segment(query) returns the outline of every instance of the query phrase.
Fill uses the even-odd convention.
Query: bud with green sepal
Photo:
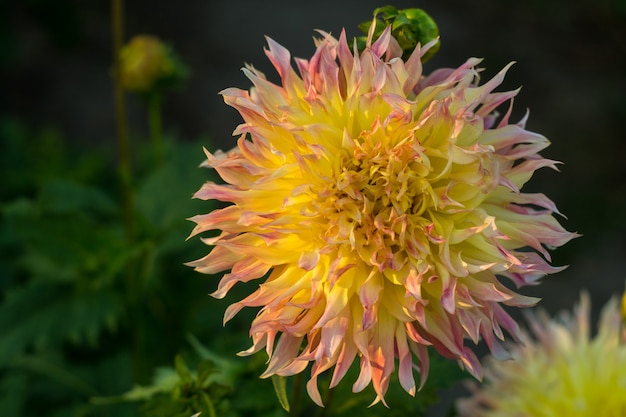
[[[374,10],[372,21],[365,22],[359,25],[359,29],[367,34],[371,28],[372,24],[376,24],[374,31],[374,40],[379,37],[387,26],[391,26],[392,35],[396,40],[403,51],[402,57],[405,62],[414,50],[418,43],[424,45],[433,40],[438,39],[439,35],[438,27],[433,19],[424,11],[418,8],[412,8],[399,10],[392,6],[384,6]],[[422,62],[427,62],[438,50],[440,45],[438,41],[422,58]],[[366,36],[356,37],[358,49],[362,51],[365,47]]]
[[[149,35],[136,35],[120,50],[121,72],[122,86],[129,91],[139,93],[148,93],[152,91],[180,85],[188,77],[188,70],[175,54],[172,49],[156,37]]]
[[[136,35],[120,50],[120,77],[122,86],[125,90],[136,93],[144,100],[147,108],[150,136],[153,146],[154,157],[157,164],[161,164],[164,154],[162,139],[162,99],[163,91],[169,88],[180,86],[189,74],[187,67],[183,64],[170,47],[154,36],[148,35]]]

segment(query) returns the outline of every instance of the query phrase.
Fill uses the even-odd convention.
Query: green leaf
[[[209,416],[210,417],[216,417],[215,407],[214,406],[213,402],[209,396],[204,392],[200,392],[200,395],[203,401],[204,405],[208,412]]]
[[[206,362],[213,363],[220,372],[212,375],[211,381],[213,381],[227,385],[232,385],[235,379],[239,377],[245,370],[245,365],[242,361],[236,362],[232,360],[226,359],[220,356],[205,346],[192,334],[188,334],[187,339],[195,353]],[[200,373],[200,365],[198,371]]]
[[[40,357],[30,355],[17,358],[11,363],[11,367],[26,369],[28,370],[50,378],[56,382],[63,384],[87,396],[95,395],[95,389],[78,377],[66,369]]]
[[[21,199],[5,206],[1,213],[8,231],[24,246],[23,255],[16,260],[35,279],[43,279],[61,282],[82,282],[95,288],[110,281],[125,265],[135,248],[129,248],[122,234],[120,225],[96,216],[82,209],[70,212],[55,212],[42,203]],[[47,202],[55,200],[48,197]]]
[[[193,379],[191,374],[181,355],[176,355],[175,360],[175,367],[176,371],[180,378],[184,383],[192,383]]]
[[[195,214],[192,210],[195,205],[192,196],[201,186],[208,179],[213,175],[211,171],[203,168],[199,168],[199,164],[205,159],[201,144],[181,144],[168,150],[168,158],[161,167],[153,171],[139,183],[136,200],[138,212],[148,221],[151,226],[161,230],[165,230],[175,224],[190,224],[183,222],[185,218]]]
[[[0,409],[3,417],[19,417],[23,416],[23,409],[28,400],[28,393],[29,383],[27,375],[10,370],[10,371],[4,373],[3,377],[0,381]]]
[[[112,170],[108,169],[108,162],[101,150],[95,151],[91,148],[88,152],[84,150],[78,152],[68,149],[66,140],[58,129],[47,127],[37,130],[25,125],[19,121],[0,117],[0,176],[4,185],[0,188],[0,201],[21,196],[31,196],[40,184],[53,178],[62,178],[71,179],[78,182],[89,181],[97,181],[102,185],[110,185],[113,174]]]
[[[286,390],[286,377],[277,375],[273,375],[271,377],[275,392],[279,402],[283,409],[288,413],[290,409],[289,402]]]
[[[214,177],[213,171],[198,167],[205,157],[200,144],[181,144],[174,147],[167,152],[167,158],[161,166],[152,172],[138,184],[138,188],[136,196],[136,209],[139,214],[147,233],[157,244],[159,253],[171,252],[189,246],[185,240],[194,226],[187,219],[199,213],[206,213],[212,211],[215,206],[215,202],[194,200],[192,196],[206,181]]]
[[[10,364],[14,358],[22,354],[28,349],[33,348],[37,351],[59,347],[65,342],[94,345],[102,331],[113,323],[117,322],[123,311],[119,298],[116,294],[104,291],[74,295],[68,286],[54,285],[50,283],[35,283],[7,291],[5,300],[0,306],[0,332],[3,336],[0,340],[0,366]]]
[[[391,26],[392,35],[397,41],[403,51],[402,59],[406,60],[410,57],[418,43],[424,45],[438,38],[439,34],[438,27],[432,18],[422,9],[414,8],[398,10],[392,6],[384,6],[374,10],[373,17],[373,21],[361,23],[358,27],[365,33],[368,33],[373,22],[377,22],[373,40],[374,41],[379,37],[387,26]],[[421,59],[424,63],[431,58],[439,49],[439,41],[425,53]],[[357,43],[359,50],[364,50],[366,37],[357,37]]]
[[[155,395],[164,393],[168,394],[172,392],[176,386],[180,383],[180,378],[178,374],[174,369],[166,367],[161,367],[156,369],[152,384],[148,386],[135,386],[131,389],[123,394],[118,396],[102,397],[93,397],[91,400],[92,403],[100,405],[129,401],[146,401],[152,399]]]
[[[415,8],[401,10],[412,23],[412,31],[415,35],[415,38],[422,46],[429,42],[438,38],[439,34],[439,30],[434,20],[424,10]],[[440,42],[437,42],[422,58],[422,62],[425,62],[431,58],[440,48]]]
[[[199,386],[203,386],[209,377],[219,371],[215,363],[209,360],[203,360],[198,363],[197,368],[197,379]]]
[[[392,30],[395,30],[394,31],[403,26],[412,24],[411,23],[411,22],[405,14],[398,14],[393,21],[392,26]]]
[[[115,213],[117,209],[117,204],[107,195],[102,190],[75,182],[66,180],[51,180],[45,182],[42,186],[39,198],[39,204],[48,211],[59,213],[70,213],[90,211],[90,214],[102,213],[109,214]]]
[[[386,5],[378,8],[374,10],[373,15],[373,16],[377,16],[381,13],[384,17],[388,17],[390,18],[395,17],[398,13],[398,11],[396,7],[390,5]]]

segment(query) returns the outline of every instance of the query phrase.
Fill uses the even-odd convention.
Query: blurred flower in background
[[[590,416],[607,417],[620,417],[626,415],[626,338],[623,329],[623,318],[616,298],[608,302],[602,311],[596,336],[591,339],[590,302],[588,294],[582,293],[580,302],[571,314],[565,312],[553,320],[543,312],[530,316],[528,322],[533,335],[523,333],[523,344],[512,348],[513,361],[486,360],[485,369],[486,382],[481,386],[471,382],[472,397],[458,400],[457,405],[458,415],[464,417],[544,417],[553,416],[584,417]]]
[[[136,35],[120,50],[121,81],[124,88],[129,91],[143,93],[158,88],[172,86],[185,79],[188,71],[171,49],[155,36],[147,35]]]
[[[142,100],[146,106],[149,131],[149,135],[152,145],[155,164],[160,166],[164,158],[164,152],[162,127],[163,121],[162,108],[164,91],[176,87],[180,87],[189,75],[189,70],[182,62],[172,48],[163,43],[160,39],[153,35],[135,35],[119,52],[119,78],[117,82],[121,91],[126,90],[137,94]],[[118,121],[118,125],[125,130],[125,122]]]
[[[262,307],[250,329],[253,345],[245,354],[265,349],[270,358],[265,376],[298,374],[313,362],[307,392],[319,406],[323,402],[317,387],[317,376],[334,367],[330,387],[336,386],[356,359],[360,364],[360,373],[352,388],[356,393],[372,383],[378,401],[383,400],[398,359],[399,383],[413,396],[416,391],[413,370],[419,370],[423,386],[429,367],[427,347],[432,345],[442,356],[455,359],[478,379],[482,376],[479,361],[463,340],[467,336],[476,344],[481,336],[497,357],[508,357],[497,339],[504,340],[504,330],[518,338],[518,327],[500,304],[523,307],[534,305],[536,299],[519,295],[502,284],[495,274],[508,278],[518,287],[535,283],[538,278],[561,269],[550,266],[546,247],[559,247],[576,235],[563,229],[552,215],[558,210],[545,195],[519,192],[535,171],[542,167],[555,168],[556,163],[537,154],[550,144],[544,136],[524,130],[524,120],[517,124],[509,124],[510,106],[501,118],[494,110],[514,97],[518,91],[492,92],[502,81],[509,66],[483,85],[478,85],[479,59],[470,59],[458,68],[438,70],[423,77],[421,59],[438,40],[416,48],[406,62],[389,26],[374,43],[372,25],[365,50],[352,52],[343,32],[338,40],[325,33],[316,42],[317,49],[311,60],[295,59],[300,75],[291,67],[290,53],[270,38],[266,53],[282,79],[282,85],[274,85],[250,65],[243,70],[254,86],[249,92],[234,88],[223,90],[224,101],[239,111],[245,121],[234,132],[241,137],[232,152],[207,153],[206,166],[215,168],[227,185],[208,182],[194,196],[199,199],[231,202],[227,207],[191,219],[198,224],[191,235],[213,230],[221,232],[203,240],[214,247],[209,255],[189,264],[202,273],[213,274],[229,269],[213,295],[221,299],[238,282],[265,280],[250,296],[229,306],[225,314],[226,322],[244,307]]]

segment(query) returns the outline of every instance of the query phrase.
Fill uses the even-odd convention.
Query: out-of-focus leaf
[[[209,349],[205,346],[192,334],[188,334],[187,339],[197,355],[205,361],[202,362],[214,363],[219,371],[219,373],[215,373],[211,375],[210,381],[228,385],[232,385],[237,378],[245,371],[245,364],[242,362],[237,362],[220,356]]]
[[[29,356],[22,356],[15,359],[11,362],[11,367],[22,368],[50,378],[54,381],[65,385],[73,389],[86,395],[94,395],[95,391],[93,387],[89,386],[86,382],[82,380],[72,373],[56,364],[36,356],[31,355]]]
[[[152,384],[148,386],[135,386],[130,390],[119,396],[103,397],[96,397],[92,398],[92,403],[100,405],[128,401],[140,401],[149,400],[156,395],[162,393],[171,393],[180,382],[180,378],[176,370],[166,367],[162,367],[156,369],[154,378]]]
[[[275,393],[282,408],[288,413],[290,409],[288,397],[286,390],[286,377],[277,375],[272,375],[271,379],[274,387]]]
[[[175,367],[176,371],[183,383],[188,383],[192,382],[192,376],[185,362],[181,355],[177,355],[175,359]]]
[[[102,152],[81,152],[76,156],[74,148],[71,152],[67,146],[63,136],[59,130],[48,127],[36,130],[29,128],[16,120],[1,118],[0,123],[0,174],[3,183],[0,189],[0,198],[5,199],[15,198],[19,196],[32,196],[40,184],[53,178],[67,178],[79,182],[97,180],[102,185],[111,183],[112,173],[107,167],[107,160],[103,157]]]
[[[171,234],[177,239],[177,246],[182,245],[186,236],[191,230],[191,223],[185,220],[201,211],[207,212],[212,210],[212,202],[200,202],[191,198],[205,181],[212,177],[211,169],[199,168],[199,164],[204,160],[204,154],[200,145],[181,144],[172,149],[161,167],[154,171],[144,180],[139,185],[136,200],[136,207],[138,212],[146,221],[146,225],[155,232],[162,234],[166,233]]]
[[[22,354],[29,348],[42,350],[66,341],[77,343],[94,345],[103,329],[115,325],[122,313],[122,306],[119,299],[115,294],[108,292],[87,293],[79,297],[73,297],[69,287],[44,283],[34,283],[34,284],[12,289],[7,292],[5,301],[0,306],[0,342],[0,366],[10,364],[14,358]]]
[[[29,200],[19,200],[5,206],[2,213],[8,231],[14,235],[26,249],[21,257],[15,260],[31,273],[32,278],[64,282],[84,282],[93,287],[101,286],[108,282],[124,268],[129,259],[136,255],[141,248],[135,246],[129,248],[123,237],[120,225],[92,217],[81,210],[65,213],[56,213],[47,207]]]
[[[212,400],[211,399],[205,392],[200,392],[200,396],[202,400],[204,407],[207,410],[209,417],[216,417],[215,407]]]
[[[388,5],[384,6],[382,6],[375,9],[373,13],[373,16],[378,16],[376,15],[383,14],[384,16],[395,17],[398,13],[398,11],[394,6]]]
[[[22,373],[7,371],[0,380],[0,409],[3,417],[21,417],[24,404],[27,400],[28,377]]]
[[[211,361],[207,360],[203,360],[198,364],[197,369],[197,381],[200,386],[203,386],[210,376],[216,373],[218,369],[215,363]]]
[[[39,198],[39,204],[47,210],[51,212],[62,213],[90,212],[90,214],[97,214],[102,213],[111,215],[116,212],[117,206],[116,202],[98,188],[89,187],[79,183],[66,180],[52,180],[43,184]]]
[[[200,411],[211,417],[224,416],[222,410],[218,413],[216,409],[224,404],[221,400],[232,392],[230,387],[211,381],[209,376],[220,371],[212,361],[201,361],[198,365],[196,371],[191,371],[184,362],[181,355],[176,355],[174,368],[160,368],[151,385],[147,386],[136,386],[122,395],[109,397],[99,397],[91,399],[93,403],[101,405],[127,401],[141,401],[143,413],[152,417],[190,416],[192,412]]]

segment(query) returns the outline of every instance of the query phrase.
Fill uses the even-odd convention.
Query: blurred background
[[[121,277],[129,248],[116,240],[121,234],[114,207],[119,194],[116,183],[115,113],[113,105],[111,15],[109,2],[5,0],[0,3],[0,150],[3,221],[0,237],[0,289],[0,405],[17,416],[41,411],[28,404],[34,393],[15,395],[19,387],[33,389],[49,403],[74,404],[57,415],[96,415],[91,408],[78,405],[86,397],[116,395],[131,387],[129,381],[149,382],[154,366],[170,364],[181,344],[187,346],[191,331],[204,343],[223,345],[232,352],[248,347],[246,337],[214,343],[209,338],[221,331],[221,315],[228,303],[205,296],[215,288],[216,281],[189,271],[182,263],[199,257],[205,250],[199,242],[183,242],[192,227],[184,218],[209,210],[208,205],[186,200],[211,174],[196,169],[203,157],[201,147],[229,149],[236,143],[231,133],[240,121],[237,112],[225,105],[217,92],[228,87],[248,88],[250,84],[239,69],[247,62],[276,79],[264,52],[266,34],[289,49],[296,58],[312,55],[314,28],[337,34],[345,27],[349,37],[359,35],[357,24],[370,19],[373,8],[390,3],[399,8],[422,7],[436,20],[441,34],[441,50],[425,67],[425,73],[440,67],[457,67],[469,57],[482,57],[485,81],[511,61],[516,61],[499,91],[523,87],[515,101],[514,121],[530,110],[527,128],[547,136],[553,144],[541,154],[563,162],[561,172],[539,171],[525,190],[547,193],[568,218],[561,220],[567,229],[584,235],[554,252],[554,264],[570,266],[563,272],[545,278],[541,285],[521,292],[543,298],[541,305],[551,312],[571,308],[583,288],[591,293],[595,308],[625,289],[626,273],[626,0],[474,0],[436,0],[381,2],[349,0],[318,0],[314,2],[237,0],[127,1],[125,5],[125,40],[142,33],[156,35],[172,47],[191,72],[184,86],[164,96],[163,129],[171,145],[172,164],[156,169],[142,150],[147,147],[147,127],[144,102],[128,94],[128,111],[138,194],[135,204],[144,213],[138,224],[133,264],[142,263],[146,281],[135,285],[131,301],[115,294],[129,290]],[[79,305],[62,312],[35,314],[38,306],[55,305],[67,293],[90,295]],[[152,356],[138,369],[101,384],[106,370],[136,367],[133,357],[149,350]],[[135,352],[121,349],[123,337],[133,338],[138,328],[157,320],[152,333],[131,343]],[[50,391],[45,378],[54,378],[78,389],[79,394]],[[62,318],[82,315],[96,304],[103,312],[90,322]],[[98,247],[99,239],[109,242],[110,251],[94,255],[89,247]],[[94,365],[93,357],[99,357],[100,376],[87,375]],[[76,330],[63,336],[53,329],[66,325]],[[76,285],[79,276],[95,276],[93,280]],[[60,235],[72,240],[66,246],[56,240]],[[108,406],[98,411],[106,415],[115,409]],[[112,297],[99,299],[103,287]],[[149,305],[147,312],[135,308],[138,304]],[[80,266],[63,257],[82,259]],[[31,323],[27,329],[15,323]]]

